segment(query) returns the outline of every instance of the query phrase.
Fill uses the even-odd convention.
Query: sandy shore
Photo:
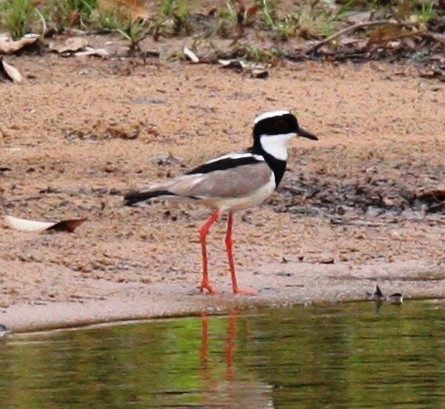
[[[358,268],[342,265],[297,265],[293,263],[262,266],[258,272],[260,276],[244,277],[250,288],[260,285],[261,289],[257,296],[234,296],[226,287],[226,292],[216,295],[201,295],[187,284],[168,283],[148,285],[144,295],[117,295],[100,300],[86,300],[79,302],[43,302],[14,304],[2,310],[1,322],[16,332],[24,332],[73,327],[99,323],[104,323],[162,317],[194,315],[202,312],[217,313],[227,312],[233,309],[259,308],[263,306],[278,307],[326,302],[331,303],[368,300],[367,291],[372,291],[377,282],[386,294],[403,291],[404,299],[441,298],[445,296],[445,268],[423,263],[382,264]],[[114,291],[125,293],[131,286],[116,284]],[[222,282],[221,278],[216,282]]]

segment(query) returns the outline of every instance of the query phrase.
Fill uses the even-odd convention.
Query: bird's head
[[[291,112],[284,110],[266,112],[256,117],[254,121],[253,135],[254,141],[254,148],[259,149],[279,160],[288,160],[287,147],[290,140],[296,136],[307,138],[313,140],[318,140],[317,136],[305,130],[299,126],[297,119]]]

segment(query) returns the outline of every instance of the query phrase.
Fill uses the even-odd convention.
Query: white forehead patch
[[[256,124],[261,121],[265,119],[282,116],[285,115],[289,114],[290,112],[286,110],[278,110],[274,111],[271,111],[265,112],[256,117],[254,121],[254,124]]]

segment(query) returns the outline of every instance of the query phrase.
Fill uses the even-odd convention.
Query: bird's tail
[[[133,190],[125,193],[124,198],[124,205],[128,206],[132,206],[139,202],[146,201],[157,198],[169,198],[176,196],[175,194],[166,190]]]

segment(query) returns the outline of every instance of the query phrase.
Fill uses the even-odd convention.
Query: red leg
[[[200,238],[202,253],[203,272],[202,281],[200,287],[202,293],[205,289],[212,294],[216,294],[217,292],[210,284],[209,280],[208,269],[208,262],[206,244],[206,237],[212,225],[217,221],[220,216],[220,212],[218,209],[202,227],[200,231]]]
[[[238,285],[235,269],[235,267],[232,248],[233,248],[233,241],[232,237],[233,225],[233,213],[229,212],[227,227],[227,230],[225,238],[226,249],[228,257],[230,271],[232,283],[233,293],[237,294],[250,295],[256,295],[257,293],[256,291],[246,290],[240,289]]]

